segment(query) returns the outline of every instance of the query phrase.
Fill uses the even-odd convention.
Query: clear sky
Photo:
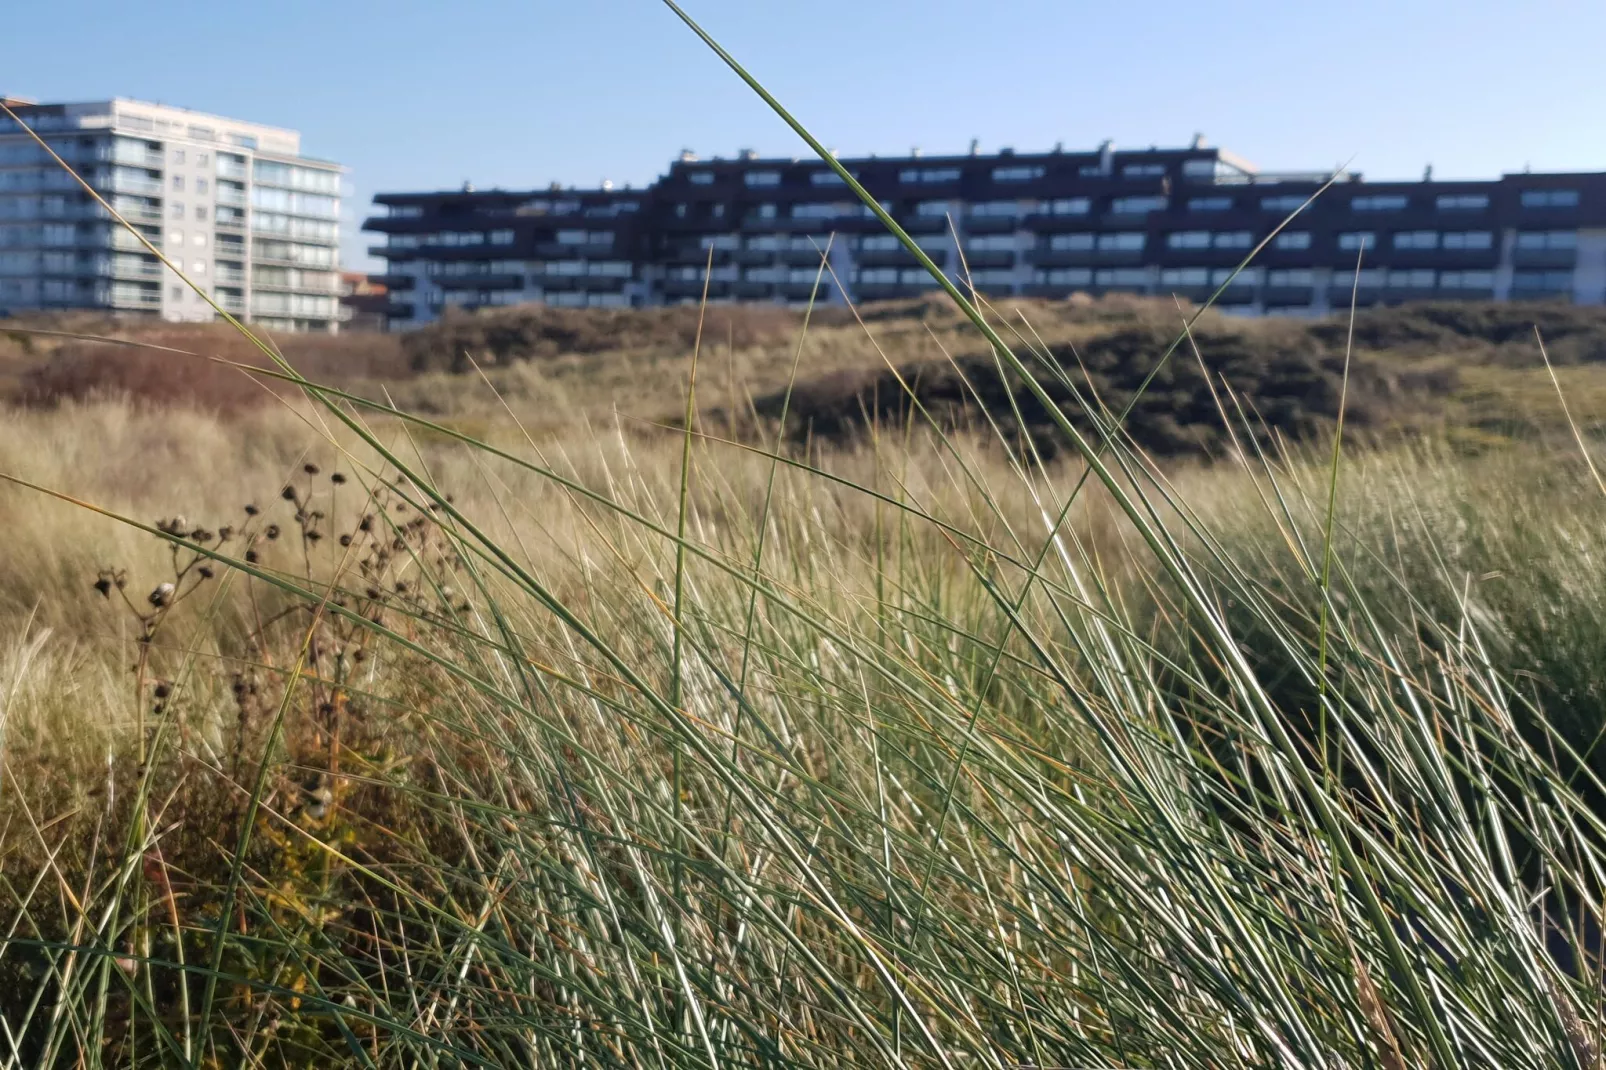
[[[684,0],[684,5],[830,145],[847,154],[964,151],[974,136],[985,149],[1086,148],[1109,136],[1120,145],[1181,145],[1197,131],[1266,168],[1312,169],[1347,161],[1371,177],[1415,177],[1431,162],[1438,177],[1488,176],[1512,170],[1606,169],[1606,0],[1144,0]],[[707,156],[754,148],[766,154],[797,155],[804,147],[658,0],[272,0],[268,2],[54,0],[7,4],[0,20],[0,92],[49,100],[131,96],[297,128],[308,152],[350,167],[348,258],[363,264],[356,228],[374,191],[453,188],[467,179],[484,186],[649,182],[683,146]]]

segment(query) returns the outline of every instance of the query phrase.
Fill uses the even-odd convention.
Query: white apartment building
[[[179,322],[214,320],[214,310],[105,210],[18,123],[36,132],[126,220],[229,313],[247,322],[278,330],[336,332],[339,320],[339,219],[342,167],[302,156],[298,132],[132,99],[48,105],[1,97],[18,119],[0,113],[0,310],[96,309]]]

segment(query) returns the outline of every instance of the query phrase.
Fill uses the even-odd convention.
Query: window
[[[949,201],[925,201],[916,204],[916,215],[922,217],[939,217],[946,216],[949,210]]]
[[[170,299],[175,302],[182,301],[185,291],[182,286],[172,286],[170,289]]]
[[[1054,251],[1081,251],[1092,250],[1095,246],[1095,235],[1088,233],[1066,233],[1053,235],[1049,238],[1049,248]]]
[[[899,274],[899,282],[904,285],[915,286],[926,288],[935,288],[938,284],[926,270],[919,268],[902,270]]]
[[[191,268],[191,274],[198,275],[204,275],[207,271],[207,262],[203,260],[192,261]]]
[[[1209,269],[1201,267],[1190,267],[1188,268],[1170,268],[1162,269],[1160,279],[1161,285],[1172,286],[1204,286],[1209,284]]]
[[[688,205],[684,203],[677,203],[674,207],[674,213],[677,218],[686,218],[688,214]]]
[[[859,239],[858,248],[865,252],[879,252],[896,250],[902,247],[898,238],[890,234],[878,234],[874,235],[867,235]]]
[[[1219,249],[1248,249],[1254,244],[1252,232],[1247,231],[1233,231],[1231,232],[1216,232],[1212,238],[1212,247]]]
[[[979,236],[966,239],[966,252],[997,252],[1012,251],[1016,248],[1014,235],[1001,235]]]
[[[1520,201],[1522,208],[1575,208],[1579,202],[1579,194],[1577,190],[1569,189],[1549,189],[1547,190],[1526,190],[1521,193]]]
[[[899,179],[901,183],[941,183],[958,181],[961,176],[960,168],[931,168],[929,169],[909,169],[899,172]]]
[[[1167,247],[1174,249],[1202,249],[1210,247],[1211,239],[1210,233],[1206,231],[1184,231],[1167,234]]]
[[[489,239],[491,244],[509,245],[513,243],[514,239],[514,231],[510,229],[498,229],[490,232]]]
[[[1050,213],[1054,215],[1086,215],[1090,210],[1090,199],[1085,197],[1058,199],[1051,202],[1049,206]]]
[[[1577,235],[1575,231],[1520,231],[1516,237],[1516,249],[1528,251],[1570,251],[1577,248]]]
[[[700,242],[700,247],[705,250],[711,249],[720,250],[733,250],[738,248],[739,237],[734,234],[724,234],[720,235],[704,235]]]
[[[184,175],[173,175],[171,185],[173,192],[183,192],[185,188]]]
[[[781,181],[781,174],[777,171],[748,171],[743,176],[744,184],[750,188],[771,187],[778,186]]]
[[[565,245],[576,245],[585,244],[587,237],[587,232],[583,230],[559,230],[555,236],[555,243]]]
[[[208,179],[199,177],[195,181],[195,191],[199,194],[204,194],[208,192]]]
[[[1438,283],[1440,289],[1471,290],[1493,290],[1493,273],[1488,271],[1445,271],[1440,273]]]
[[[992,177],[994,182],[1006,183],[1027,182],[1042,178],[1046,172],[1044,166],[1011,166],[993,168]]]
[[[1291,213],[1303,208],[1308,198],[1300,195],[1278,195],[1280,196],[1263,197],[1260,202],[1261,210],[1285,213]]]
[[[71,224],[46,224],[42,229],[42,239],[44,245],[72,245],[75,240],[75,227]]]
[[[1284,288],[1311,287],[1313,283],[1313,272],[1309,269],[1277,269],[1268,272],[1267,281],[1268,286]]]
[[[183,165],[186,160],[186,155],[184,149],[176,149],[171,151],[171,160],[174,165]]]
[[[990,269],[979,269],[970,273],[970,282],[976,285],[1011,285],[1014,280],[1014,274],[1011,269],[1003,268],[994,268]]]
[[[833,219],[839,214],[836,204],[814,204],[796,204],[791,207],[791,217],[795,219]]]
[[[1489,204],[1489,197],[1484,194],[1446,194],[1437,196],[1435,204],[1438,211],[1479,211],[1487,209]]]
[[[191,239],[191,245],[195,247],[205,247],[208,242],[207,234],[202,231],[192,232]]]
[[[1393,270],[1388,273],[1386,282],[1389,288],[1398,289],[1432,289],[1435,284],[1435,272],[1430,269],[1415,269],[1411,270]]]
[[[1099,269],[1095,274],[1094,280],[1096,285],[1120,287],[1143,287],[1148,284],[1149,278],[1147,268],[1118,268],[1116,269]]]
[[[166,243],[170,248],[175,247],[182,246],[184,239],[184,232],[181,230],[174,229],[168,231],[166,235]]]
[[[1573,284],[1573,273],[1569,271],[1516,271],[1513,277],[1513,290],[1528,293],[1558,293],[1571,291]]]
[[[1236,287],[1253,287],[1260,283],[1261,269],[1250,267],[1240,271],[1232,268],[1219,268],[1213,270],[1211,281],[1214,286],[1228,285]]]
[[[171,203],[169,212],[170,218],[182,220],[186,217],[185,205],[181,202],[176,201]]]
[[[1375,232],[1346,232],[1338,235],[1338,249],[1351,251],[1365,249],[1371,249],[1376,247]]]
[[[896,284],[898,275],[897,268],[868,268],[857,271],[857,281],[866,284]]]
[[[627,261],[589,261],[586,267],[586,274],[590,276],[629,278],[633,273],[633,265]]]
[[[1277,235],[1273,241],[1274,248],[1285,250],[1308,250],[1311,246],[1311,233],[1306,231],[1285,231]]]
[[[1359,271],[1337,270],[1333,273],[1330,286],[1334,289],[1348,292],[1358,285],[1360,289],[1377,288],[1383,285],[1385,275],[1382,269],[1372,268]]]
[[[795,285],[801,284],[806,285],[812,285],[820,275],[818,268],[793,268],[787,272],[786,282]],[[822,280],[822,286],[830,285],[828,280]]]
[[[196,163],[198,167],[204,168],[209,165],[209,153],[202,152],[197,154],[196,159]]]
[[[699,185],[709,185],[713,183],[715,177],[712,171],[694,171],[689,174],[689,180],[692,184]]]
[[[1129,164],[1122,167],[1122,177],[1129,178],[1159,177],[1165,175],[1166,167],[1162,164]]]
[[[758,219],[775,219],[777,215],[777,208],[775,204],[768,203],[758,205],[757,214]]]
[[[845,186],[846,182],[840,175],[833,171],[815,171],[810,174],[810,181],[812,185],[817,187],[828,186]]]
[[[208,209],[204,206],[199,205],[195,207],[195,219],[199,222],[206,222],[208,215]]]
[[[1112,232],[1098,235],[1097,248],[1102,251],[1120,251],[1125,252],[1140,251],[1145,247],[1146,235],[1142,232]]]
[[[1351,200],[1351,211],[1360,212],[1398,211],[1405,209],[1408,203],[1408,199],[1405,195],[1387,194],[1366,196],[1357,196]]]
[[[1147,214],[1151,212],[1164,210],[1167,205],[1167,198],[1163,196],[1118,197],[1111,202],[1111,211],[1118,214]]]
[[[1467,250],[1487,250],[1492,248],[1492,233],[1488,231],[1465,231],[1457,232],[1453,231],[1442,234],[1442,247],[1446,249]]]
[[[1440,243],[1440,237],[1437,231],[1408,231],[1393,233],[1392,242],[1394,248],[1400,250],[1429,250],[1438,248]]]
[[[1017,202],[1012,200],[980,202],[969,205],[968,214],[973,217],[1006,217],[1013,218],[1019,214],[1019,206]]]
[[[1189,200],[1187,206],[1189,211],[1204,212],[1226,211],[1231,209],[1234,201],[1229,197],[1196,197]]]
[[[1040,284],[1060,286],[1085,286],[1090,284],[1092,280],[1092,274],[1091,269],[1083,268],[1056,268],[1058,269],[1041,270],[1036,273],[1036,281]]]

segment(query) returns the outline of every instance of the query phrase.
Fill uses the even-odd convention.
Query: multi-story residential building
[[[1606,304],[1606,173],[1508,174],[1494,180],[1371,182],[1354,172],[1267,173],[1197,138],[1189,148],[1118,151],[1108,142],[1095,151],[856,159],[840,161],[950,276],[987,294],[1062,297],[1075,292],[1173,295],[1200,301],[1231,279],[1219,303],[1230,312],[1321,315],[1350,305],[1427,299],[1561,299],[1583,304]],[[476,306],[534,301],[579,305],[661,304],[710,299],[799,303],[810,298],[824,253],[830,268],[818,299],[834,303],[912,296],[937,284],[822,161],[756,158],[700,160],[687,152],[646,190],[381,194],[374,199],[387,213],[364,224],[388,239],[370,252],[387,260],[393,326],[427,323],[449,305]],[[1233,275],[1246,256],[1276,230],[1276,235],[1245,270]]]
[[[341,166],[300,155],[300,135],[294,131],[133,100],[42,104],[6,99],[7,106],[143,236],[234,316],[277,330],[336,331],[338,323],[338,225]],[[212,320],[215,312],[88,194],[17,122],[0,113],[0,309],[98,309],[181,321]]]

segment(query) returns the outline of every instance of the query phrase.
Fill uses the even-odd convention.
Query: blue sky
[[[1483,176],[1509,170],[1606,169],[1606,80],[1600,59],[1606,6],[1599,0],[1349,0],[1338,5],[1299,0],[1149,0],[1141,5],[1063,0],[685,0],[685,7],[829,143],[846,154],[963,151],[974,136],[985,148],[1087,147],[1108,136],[1125,145],[1180,144],[1199,131],[1266,168],[1321,168],[1347,159],[1371,177],[1413,177],[1430,161],[1439,177]],[[130,6],[97,0],[8,5],[0,45],[0,91],[51,100],[129,95],[301,129],[306,151],[350,166],[349,254],[361,264],[356,226],[375,190],[564,184],[649,182],[682,146],[713,156],[751,147],[767,154],[796,155],[803,147],[658,0],[280,0],[256,4],[163,0]]]

